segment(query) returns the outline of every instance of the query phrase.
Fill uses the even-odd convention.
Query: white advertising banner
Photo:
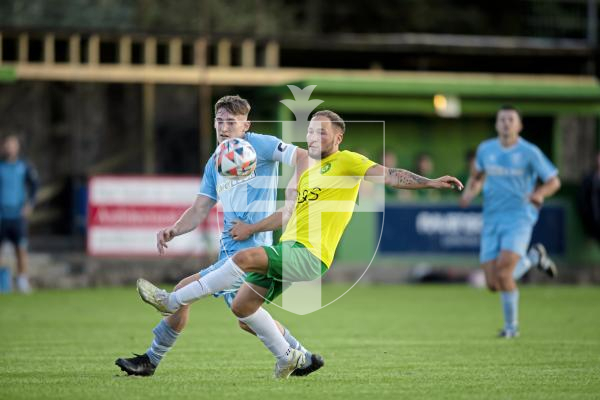
[[[158,256],[156,245],[156,235],[159,230],[174,223],[185,210],[195,201],[200,185],[200,179],[195,177],[129,176],[96,176],[90,179],[88,188],[87,249],[88,254],[95,256]],[[222,215],[219,205],[211,211],[205,222],[192,232],[175,238],[169,244],[167,256],[199,255],[219,252],[219,237],[222,224]]]

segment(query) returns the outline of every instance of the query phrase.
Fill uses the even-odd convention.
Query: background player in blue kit
[[[164,254],[167,242],[175,237],[192,231],[207,217],[211,208],[220,200],[224,213],[224,224],[221,240],[221,249],[218,261],[211,266],[182,280],[176,285],[177,289],[198,280],[207,273],[221,267],[227,259],[241,249],[272,244],[272,232],[259,232],[242,241],[234,240],[230,231],[238,220],[250,225],[262,220],[276,211],[276,201],[278,177],[278,167],[280,162],[290,165],[303,165],[307,158],[307,152],[291,144],[287,144],[273,136],[249,132],[250,122],[247,118],[250,111],[250,103],[238,96],[224,96],[215,105],[215,127],[218,143],[231,138],[244,138],[255,148],[257,155],[257,166],[252,174],[242,179],[231,179],[220,176],[216,171],[214,154],[206,164],[200,190],[193,205],[185,211],[175,224],[158,232],[157,237],[157,247],[160,254]],[[178,336],[185,327],[189,317],[189,306],[184,306],[176,313],[163,319],[153,330],[155,337],[150,347],[145,354],[126,359],[121,357],[115,362],[121,369],[129,374],[147,376],[152,375],[165,354],[174,344]],[[323,365],[322,357],[310,353],[292,336],[288,330],[278,323],[280,330],[290,345],[304,353],[307,360],[304,370],[298,375],[305,375],[318,369]],[[244,277],[240,277],[234,286],[228,290],[214,295],[222,296],[229,308],[238,289],[244,281]],[[242,328],[251,332],[249,328],[241,324]],[[289,187],[296,187],[292,182]]]
[[[541,244],[535,244],[527,254],[533,228],[537,220],[539,210],[545,198],[554,194],[561,187],[557,168],[545,157],[538,147],[519,136],[522,129],[520,113],[513,106],[504,106],[497,112],[496,125],[498,137],[481,142],[477,150],[475,165],[461,199],[461,206],[467,206],[483,187],[483,225],[481,237],[480,261],[485,272],[487,286],[492,291],[500,291],[504,317],[504,326],[499,337],[512,338],[518,335],[518,307],[519,293],[515,282],[534,265],[545,271],[551,276],[556,275],[556,267]],[[542,181],[541,185],[536,186],[538,179]]]
[[[20,142],[16,136],[12,135],[4,139],[2,147],[2,159],[0,163],[0,248],[4,240],[10,241],[14,246],[17,264],[17,289],[23,293],[29,293],[31,289],[28,278],[27,245],[27,220],[33,211],[38,185],[37,173],[29,163],[20,157]]]

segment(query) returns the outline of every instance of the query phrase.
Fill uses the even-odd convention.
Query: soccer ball
[[[230,178],[237,177],[244,177],[249,175],[255,170],[257,157],[256,152],[252,145],[247,140],[236,138],[223,141],[218,147],[216,153],[216,166],[218,173],[222,176]]]

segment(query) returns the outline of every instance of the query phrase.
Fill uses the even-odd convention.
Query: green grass
[[[527,287],[521,290],[521,337],[516,340],[503,340],[493,337],[501,323],[499,296],[461,286],[359,286],[333,305],[309,316],[298,316],[276,309],[271,310],[306,346],[322,354],[326,360],[326,367],[311,377],[276,381],[271,378],[273,359],[257,339],[238,329],[235,320],[219,300],[209,299],[195,305],[189,327],[152,378],[124,377],[113,363],[116,358],[145,350],[152,337],[150,331],[160,316],[140,301],[132,288],[70,291],[42,291],[26,297],[16,295],[0,296],[0,399],[37,398],[111,399],[156,398],[185,399],[220,398],[271,399],[278,398],[377,399],[386,398],[569,399],[600,398],[600,289],[587,287]],[[326,298],[340,291],[340,286],[324,286]]]

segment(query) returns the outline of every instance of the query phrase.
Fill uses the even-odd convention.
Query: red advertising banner
[[[159,230],[174,223],[187,208],[192,205],[197,195],[201,180],[195,177],[132,176],[95,176],[89,180],[88,211],[88,225],[87,253],[94,256],[158,256],[156,245],[156,235]],[[218,252],[220,231],[223,221],[219,204],[211,210],[207,219],[195,230],[185,235],[177,237],[170,242],[166,253],[171,256],[198,255]]]

